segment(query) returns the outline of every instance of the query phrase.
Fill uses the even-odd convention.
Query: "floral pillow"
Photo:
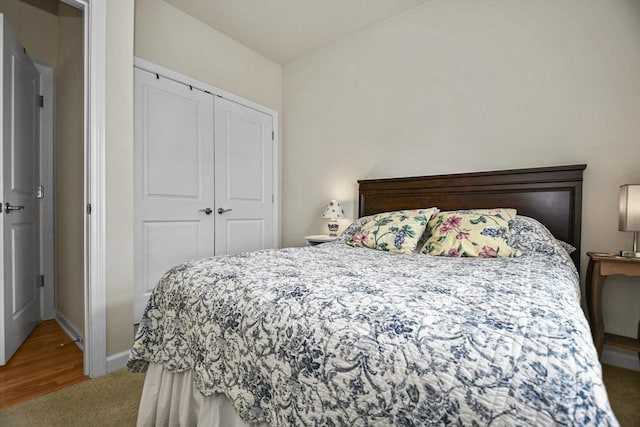
[[[359,218],[349,225],[336,240],[338,242],[347,242],[351,239],[353,235],[361,229],[363,224],[364,224],[372,219],[373,215],[369,216],[366,216]]]
[[[411,253],[416,251],[418,242],[423,234],[432,215],[438,212],[438,208],[426,208],[428,209],[405,210],[382,213],[371,216],[366,220],[362,222],[360,228],[351,235],[345,242],[351,246],[362,247],[398,253]]]
[[[509,239],[511,225],[516,215],[516,209],[476,209],[444,212],[440,212],[431,218],[428,225],[429,238],[419,251],[424,254],[453,257],[483,257],[487,258],[502,257],[513,257],[521,255],[520,251],[511,247]]]

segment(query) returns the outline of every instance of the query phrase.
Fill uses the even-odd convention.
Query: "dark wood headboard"
[[[578,165],[453,174],[415,177],[363,180],[359,180],[359,217],[389,211],[436,206],[443,211],[449,210],[483,208],[515,208],[519,214],[535,218],[546,226],[555,237],[569,243],[578,249],[571,256],[579,269],[580,254],[583,171],[587,165]]]

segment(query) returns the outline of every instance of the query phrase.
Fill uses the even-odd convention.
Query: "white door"
[[[216,229],[216,255],[237,253],[275,247],[274,225],[273,134],[273,120],[272,116],[223,98],[216,96],[215,107],[215,147],[216,201],[215,205]]]
[[[135,221],[134,225],[135,267],[135,304],[134,313],[136,321],[140,319],[151,292],[163,274],[172,267],[188,260],[214,255],[214,216],[213,127],[213,95],[139,69],[135,69]]]
[[[1,95],[2,103],[1,156],[2,172],[0,176],[2,212],[0,216],[2,224],[0,230],[2,243],[1,247],[0,266],[3,287],[1,309],[0,366],[5,364],[40,320],[39,257],[39,207],[35,192],[38,181],[39,107],[38,103],[39,77],[37,70],[5,20],[4,16],[0,14],[2,44],[1,69],[2,77]]]

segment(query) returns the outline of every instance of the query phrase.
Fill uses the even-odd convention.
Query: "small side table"
[[[604,329],[604,323],[602,315],[602,290],[607,276],[620,275],[631,277],[640,277],[640,258],[628,258],[606,253],[592,252],[587,252],[589,259],[586,281],[586,292],[587,306],[590,319],[593,340],[599,357],[600,357],[605,343],[618,347],[638,352],[640,358],[640,321],[638,325],[638,337],[634,338],[614,334],[606,333]]]
[[[313,235],[311,236],[305,236],[305,238],[310,246],[313,246],[329,242],[336,240],[339,236],[319,235]]]

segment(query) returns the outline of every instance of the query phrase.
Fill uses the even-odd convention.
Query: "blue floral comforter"
[[[192,370],[199,390],[206,395],[225,393],[245,421],[267,420],[273,425],[414,425],[618,425],[609,405],[589,327],[580,307],[576,270],[560,245],[552,244],[517,258],[477,259],[394,254],[336,243],[311,247],[264,251],[192,261],[169,270],[153,292],[132,347],[128,368],[142,372],[151,361],[171,371]]]

